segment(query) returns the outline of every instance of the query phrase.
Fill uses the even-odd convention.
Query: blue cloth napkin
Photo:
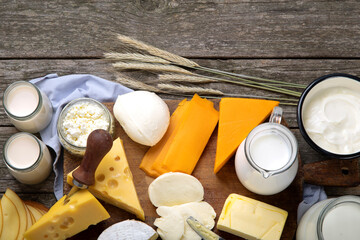
[[[50,74],[43,77],[35,79],[30,81],[42,90],[48,97],[52,103],[54,115],[49,125],[43,130],[40,133],[42,139],[45,144],[53,149],[56,155],[54,160],[53,169],[55,173],[54,189],[54,193],[57,199],[60,199],[63,195],[63,159],[61,156],[61,146],[57,134],[57,129],[56,125],[58,117],[63,107],[69,102],[75,99],[83,97],[87,97],[95,99],[101,102],[114,102],[118,95],[134,91],[117,83],[106,80],[92,75],[82,74],[77,74],[58,77],[58,74]]]
[[[303,197],[303,201],[299,204],[298,208],[297,217],[297,222],[299,223],[302,217],[308,209],[316,203],[321,201],[327,199],[327,196],[325,192],[323,187],[309,184],[304,184]]]

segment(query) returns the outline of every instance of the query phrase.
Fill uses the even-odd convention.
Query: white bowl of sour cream
[[[348,74],[336,73],[320,77],[312,82],[304,91],[301,96],[298,105],[298,109],[297,118],[300,131],[304,138],[310,146],[319,152],[336,158],[347,159],[355,158],[360,156],[360,78]]]

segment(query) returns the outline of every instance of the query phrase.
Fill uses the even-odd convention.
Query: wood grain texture
[[[118,48],[113,33],[120,33],[136,38],[183,56],[191,57],[230,58],[274,58],[302,57],[311,58],[360,57],[360,27],[360,2],[355,0],[339,1],[306,0],[300,1],[282,0],[256,1],[240,0],[242,1],[152,0],[143,1],[139,0],[125,1],[105,0],[100,2],[71,0],[65,1],[19,0],[21,1],[3,0],[0,6],[1,23],[0,28],[1,39],[0,46],[0,58],[63,58],[100,57],[103,51]]]
[[[215,157],[217,136],[217,127],[211,137],[192,175],[196,177],[202,184],[205,190],[204,201],[207,201],[214,209],[217,214],[216,223],[221,212],[224,203],[229,194],[234,193],[241,194],[276,206],[288,211],[289,215],[281,239],[292,240],[296,229],[296,223],[297,207],[302,198],[302,171],[299,171],[297,176],[293,183],[285,190],[280,193],[269,196],[263,196],[255,194],[247,190],[239,181],[235,173],[234,160],[234,156],[215,176],[213,169]],[[118,122],[116,122],[115,131],[115,136],[122,139],[129,164],[133,177],[138,196],[146,217],[145,222],[154,228],[153,222],[158,216],[155,211],[156,209],[150,202],[148,194],[148,186],[154,179],[146,175],[139,167],[142,158],[148,149],[148,147],[136,143],[129,138],[123,130]],[[97,236],[107,227],[117,222],[128,219],[134,218],[135,216],[109,204],[104,203],[104,207],[110,212],[111,218],[97,225],[86,231],[80,233],[70,239],[97,239]],[[67,152],[64,153],[64,194],[70,190],[70,186],[65,182],[66,174],[73,170],[80,163],[79,158],[74,157]],[[174,111],[179,101],[177,100],[166,100],[171,113]],[[239,237],[223,232],[218,231],[215,227],[216,232],[226,239],[239,239]],[[107,104],[111,112],[113,104]],[[218,108],[218,104],[215,101],[215,107]]]
[[[306,182],[311,184],[323,186],[351,187],[357,186],[360,184],[359,167],[359,159],[346,160],[332,159],[328,159],[330,160],[316,162],[307,164],[303,166],[304,174],[304,178]],[[331,178],[328,177],[331,176]]]

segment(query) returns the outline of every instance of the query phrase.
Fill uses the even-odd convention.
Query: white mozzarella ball
[[[129,137],[134,141],[141,144],[149,146],[153,146],[160,141],[160,140],[164,135],[169,125],[170,119],[170,113],[167,104],[158,96],[154,93],[145,91],[135,91],[122,95],[118,96],[113,109],[114,115]]]

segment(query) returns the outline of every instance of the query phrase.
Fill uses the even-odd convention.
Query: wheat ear
[[[155,47],[140,41],[131,38],[120,34],[117,34],[117,38],[123,43],[127,44],[131,46],[147,52],[153,55],[167,60],[180,65],[191,67],[199,66],[198,64],[190,60],[177,55]]]
[[[157,84],[157,87],[162,90],[172,92],[172,91],[186,93],[196,93],[200,94],[219,95],[224,95],[224,93],[218,90],[211,89],[207,88],[195,87],[191,87],[182,85],[164,84]]]
[[[184,69],[176,66],[159,64],[145,63],[131,63],[117,62],[112,65],[116,68],[123,69],[143,70],[147,71],[162,72],[172,72],[186,74],[192,74],[191,72]]]
[[[136,53],[121,53],[111,52],[109,53],[104,53],[104,57],[107,59],[113,60],[124,61],[130,60],[131,61],[135,61],[149,63],[155,63],[166,64],[170,64],[171,62],[161,58],[149,55],[147,55]]]
[[[146,84],[140,81],[133,79],[121,76],[117,76],[116,79],[116,81],[130,88],[147,91],[156,92],[157,92],[159,93],[163,91],[154,86]]]
[[[160,74],[162,75],[158,75],[159,82],[160,81],[175,82],[179,82],[198,83],[203,83],[216,82],[216,80],[213,80],[208,78],[196,76],[187,75],[177,74]]]

